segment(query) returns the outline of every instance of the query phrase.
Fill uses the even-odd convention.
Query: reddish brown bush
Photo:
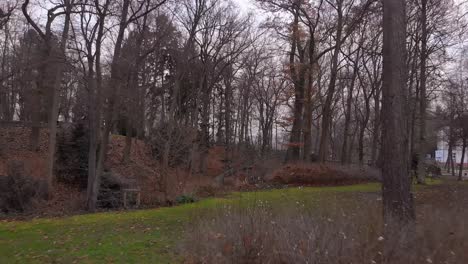
[[[351,166],[345,166],[317,164],[300,164],[288,164],[277,170],[268,178],[269,182],[273,183],[293,185],[335,185],[352,184],[369,181],[377,181],[380,179],[380,175],[378,171],[367,167]]]

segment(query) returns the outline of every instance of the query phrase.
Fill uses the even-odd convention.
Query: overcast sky
[[[234,2],[238,3],[240,7],[244,9],[245,10],[247,10],[253,7],[253,4],[254,0],[234,0]]]

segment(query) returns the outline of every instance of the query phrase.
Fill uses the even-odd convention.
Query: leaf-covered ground
[[[329,198],[338,197],[344,193],[378,193],[380,189],[379,184],[370,184],[336,187],[299,187],[276,190],[239,193],[234,193],[226,197],[206,199],[195,203],[167,208],[121,212],[100,213],[53,219],[39,219],[28,221],[0,222],[0,263],[177,263],[179,258],[176,249],[177,244],[183,236],[184,227],[190,224],[191,219],[195,214],[199,215],[204,210],[209,210],[226,205],[234,205],[247,206],[260,200],[280,205],[286,205],[290,203],[305,202],[309,206],[332,206],[338,200]]]

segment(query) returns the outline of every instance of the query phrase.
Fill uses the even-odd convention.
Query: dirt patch
[[[9,128],[0,128],[0,137],[3,140],[2,153],[0,157],[0,175],[7,175],[7,165],[10,161],[17,160],[24,161],[26,174],[38,178],[45,178],[47,170],[46,164],[48,137],[48,132],[42,128],[40,135],[39,148],[37,152],[28,150],[29,142],[30,128],[16,127]]]
[[[132,140],[132,146],[129,161],[125,162],[123,160],[123,155],[125,144],[125,137],[118,135],[112,135],[106,161],[106,167],[123,178],[131,181],[142,190],[141,196],[142,204],[147,205],[153,205],[157,199],[158,193],[160,189],[159,184],[161,175],[157,161],[152,158],[151,153],[151,149],[144,141],[135,139]]]

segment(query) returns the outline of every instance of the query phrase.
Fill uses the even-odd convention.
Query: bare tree
[[[414,217],[414,212],[413,201],[411,191],[411,182],[408,172],[408,148],[407,119],[408,113],[407,98],[408,94],[407,87],[407,76],[405,64],[406,48],[406,21],[405,16],[406,4],[404,0],[386,0],[383,7],[384,11],[383,22],[384,27],[383,36],[384,40],[383,57],[383,94],[382,117],[382,159],[386,161],[382,163],[382,169],[383,183],[382,187],[383,195],[383,205],[385,221],[389,224],[393,221],[403,224],[410,222]]]
[[[104,116],[104,125],[101,134],[101,139],[99,151],[96,164],[96,175],[92,182],[90,191],[88,201],[88,209],[94,211],[96,207],[98,192],[100,184],[100,178],[104,169],[104,164],[107,154],[110,134],[112,129],[117,111],[118,104],[117,100],[120,93],[122,83],[120,79],[122,75],[121,52],[125,34],[128,26],[133,22],[158,8],[165,3],[165,0],[154,2],[148,0],[140,2],[135,6],[131,6],[131,1],[127,0],[124,0],[121,8],[119,17],[120,21],[113,51],[113,59],[111,65],[110,79],[109,81],[110,93],[107,98],[108,104]]]
[[[10,6],[11,5],[7,6],[6,10],[2,9],[2,7],[0,7],[0,30],[7,24],[13,12],[16,8],[16,5]]]
[[[43,70],[41,76],[42,83],[41,84],[43,90],[47,83],[51,81],[50,102],[51,107],[49,114],[49,136],[48,159],[47,184],[49,195],[51,195],[54,172],[54,166],[56,146],[57,123],[59,108],[59,92],[64,66],[59,64],[65,64],[65,55],[68,38],[70,18],[73,5],[73,0],[65,0],[63,4],[58,5],[48,10],[46,28],[44,33],[29,15],[27,9],[30,2],[27,0],[22,4],[22,11],[28,22],[37,32],[44,42],[44,60]],[[64,27],[62,33],[59,46],[54,42],[51,26],[54,20],[61,15],[65,15]],[[32,140],[31,145],[32,149],[37,149],[39,137],[39,128],[37,118],[33,121]],[[52,71],[50,80],[45,77],[49,68]],[[60,8],[64,10],[59,12]],[[37,117],[38,114],[32,114]]]

